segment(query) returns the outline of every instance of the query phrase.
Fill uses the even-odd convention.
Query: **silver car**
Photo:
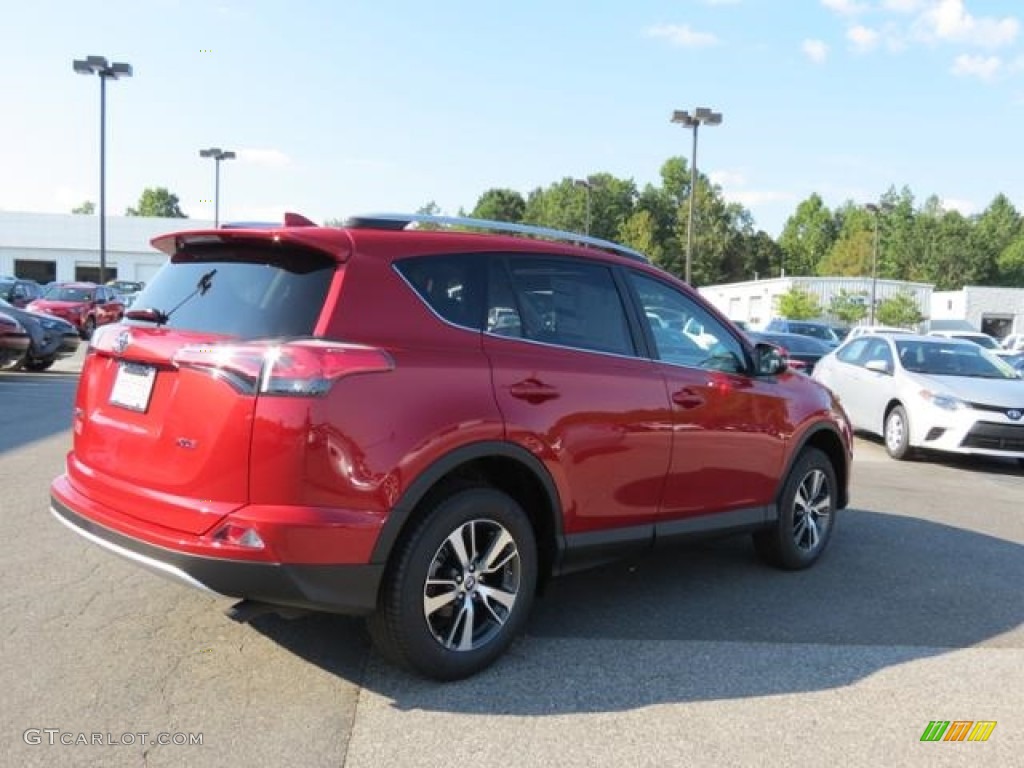
[[[1013,457],[1024,465],[1024,381],[1011,366],[975,344],[952,339],[905,334],[877,334],[853,338],[819,361],[812,376],[837,394],[855,429],[882,436],[889,455],[896,459],[906,459],[917,447],[963,454]]]

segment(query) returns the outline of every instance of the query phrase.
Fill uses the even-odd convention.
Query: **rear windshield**
[[[162,268],[134,302],[132,310],[155,309],[170,315],[165,328],[230,335],[245,339],[312,335],[337,264],[330,256],[301,249],[277,246],[212,244],[191,247],[178,253]],[[152,323],[128,320],[132,324],[146,326]],[[209,286],[205,291],[199,288],[201,283]]]

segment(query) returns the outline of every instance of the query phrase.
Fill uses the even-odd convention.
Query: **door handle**
[[[558,389],[545,384],[536,379],[527,379],[511,385],[509,391],[511,396],[531,403],[536,404],[559,397]]]
[[[688,388],[684,388],[673,393],[671,397],[673,402],[683,408],[690,409],[699,407],[705,404],[705,399],[700,393]]]

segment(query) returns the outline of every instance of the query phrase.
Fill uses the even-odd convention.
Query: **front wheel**
[[[884,427],[884,439],[886,451],[891,458],[898,460],[909,459],[911,454],[910,443],[910,430],[908,417],[903,406],[897,404],[886,417]]]
[[[830,460],[821,450],[809,447],[804,450],[793,467],[787,479],[778,503],[778,516],[774,527],[753,534],[755,548],[762,559],[772,565],[788,570],[797,570],[809,567],[818,559],[827,547],[835,525],[837,486],[835,471]]]
[[[23,369],[32,372],[39,372],[47,370],[55,363],[55,358],[45,359],[29,358],[27,356],[22,365]]]
[[[479,672],[498,658],[524,627],[537,585],[538,558],[534,531],[522,507],[509,496],[492,488],[472,488],[453,492],[432,507],[402,541],[383,581],[377,612],[367,620],[373,642],[384,657],[423,676],[445,681],[461,679]]]
[[[83,324],[80,335],[83,340],[90,340],[96,328],[96,323],[94,317],[87,317]]]

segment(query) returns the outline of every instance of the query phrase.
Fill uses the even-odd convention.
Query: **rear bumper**
[[[271,604],[353,615],[367,615],[375,610],[383,566],[377,565],[283,564],[208,557],[154,545],[117,532],[83,517],[51,494],[51,512],[61,523],[86,539],[153,572],[215,595],[259,601]]]

